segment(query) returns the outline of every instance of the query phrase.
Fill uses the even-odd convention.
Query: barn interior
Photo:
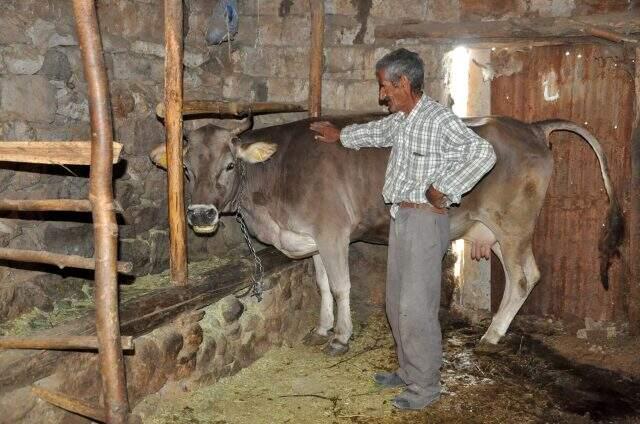
[[[640,251],[640,5],[634,0],[4,0],[0,8],[0,310],[0,423],[363,423],[640,422],[640,262],[635,257]],[[532,242],[541,277],[500,343],[488,349],[479,342],[501,302],[506,280],[499,259],[473,261],[466,241],[453,240],[443,266],[441,312],[444,354],[441,400],[424,411],[402,412],[390,405],[396,390],[377,387],[370,378],[375,371],[396,368],[394,342],[384,313],[387,246],[356,242],[350,246],[351,302],[354,330],[349,352],[335,358],[302,341],[318,319],[320,301],[312,258],[294,260],[248,235],[236,215],[227,213],[213,236],[196,235],[185,222],[185,183],[182,164],[183,135],[208,123],[231,129],[249,115],[255,130],[307,118],[387,111],[379,102],[375,65],[382,56],[401,47],[417,52],[425,63],[425,93],[462,117],[502,115],[528,122],[565,118],[589,130],[601,143],[625,223],[623,239],[608,269],[608,290],[602,284],[598,249],[609,202],[594,150],[577,134],[555,133],[549,139],[555,165]],[[149,160],[151,151],[166,142],[169,173]]]

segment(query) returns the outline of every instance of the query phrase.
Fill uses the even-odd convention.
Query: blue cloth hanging
[[[232,40],[238,31],[239,19],[237,8],[237,0],[220,0],[214,10],[209,22],[206,35],[206,41],[208,45],[218,45],[226,41]]]

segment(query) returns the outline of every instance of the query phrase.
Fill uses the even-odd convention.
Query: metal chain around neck
[[[251,277],[252,285],[248,291],[242,294],[242,297],[249,293],[256,298],[259,302],[262,300],[263,286],[264,271],[262,263],[256,252],[252,242],[245,222],[241,211],[243,198],[245,194],[247,182],[246,175],[246,166],[242,160],[236,160],[237,171],[240,179],[238,192],[233,201],[232,206],[235,210],[235,217],[240,226],[244,238],[254,261],[254,271]]]

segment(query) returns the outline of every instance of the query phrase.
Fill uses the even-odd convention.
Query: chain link
[[[259,302],[262,300],[263,286],[264,271],[262,263],[256,252],[252,242],[245,222],[242,216],[241,207],[242,201],[245,193],[246,185],[246,166],[242,160],[236,160],[236,166],[239,172],[240,181],[237,195],[234,200],[232,205],[235,210],[235,219],[239,224],[244,238],[254,261],[254,271],[251,276],[252,284],[251,288],[240,296],[244,296],[249,293],[256,298]]]

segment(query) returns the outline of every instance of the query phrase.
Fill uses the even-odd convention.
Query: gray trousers
[[[427,397],[440,393],[440,368],[442,361],[442,352],[441,331],[438,316],[441,288],[441,274],[442,260],[449,246],[449,219],[447,215],[419,209],[400,208],[390,225],[386,295],[386,312],[395,339],[399,367],[397,373],[411,389]]]

